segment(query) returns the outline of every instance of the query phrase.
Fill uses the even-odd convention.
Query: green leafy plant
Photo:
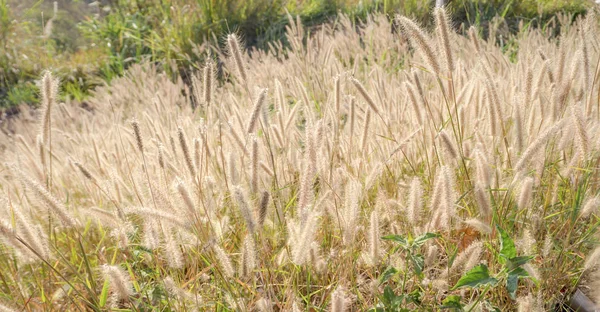
[[[491,275],[486,264],[479,264],[464,274],[450,290],[454,290],[465,287],[474,288],[484,288],[476,302],[478,303],[490,289],[496,287],[504,282],[505,287],[511,299],[515,300],[519,279],[524,278],[531,278],[523,266],[534,257],[532,256],[518,256],[514,242],[505,230],[497,226],[497,229],[500,234],[500,248],[497,260],[502,266],[502,270],[497,274]],[[442,307],[446,307],[461,310],[460,299],[455,296],[443,302]]]
[[[410,274],[414,274],[414,277],[420,280],[423,280],[424,257],[420,250],[423,245],[429,240],[441,237],[437,233],[426,233],[415,238],[410,236],[406,237],[398,235],[388,235],[381,238],[393,242],[396,244],[390,253],[394,253],[399,252],[406,261],[406,269],[402,272],[391,266],[386,269],[379,279],[379,283],[383,284],[387,282],[395,276],[402,273],[402,285],[400,294],[396,294],[388,284],[386,286],[382,295],[380,296],[381,302],[380,306],[373,308],[372,311],[410,311],[406,306],[413,304],[419,306],[421,302],[420,298],[422,294],[418,288],[407,294],[404,293],[407,279],[409,278]],[[408,271],[409,266],[413,272]]]

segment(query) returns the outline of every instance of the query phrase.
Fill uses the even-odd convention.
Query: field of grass
[[[432,10],[431,25],[425,28],[404,16],[369,15],[365,23],[356,26],[351,17],[340,15],[335,21],[309,30],[290,14],[285,34],[287,45],[272,43],[269,50],[246,51],[236,34],[228,34],[220,43],[195,46],[203,61],[188,79],[164,71],[155,61],[134,64],[106,85],[95,88],[84,104],[59,101],[59,80],[47,71],[39,81],[41,108],[7,121],[0,136],[0,202],[0,311],[339,311],[531,311],[568,310],[567,301],[577,288],[599,301],[600,143],[597,138],[600,125],[600,27],[594,11],[572,23],[567,16],[538,29],[522,26],[518,34],[501,36],[503,24],[494,18],[485,29],[487,40],[482,39],[483,28],[474,27],[457,34],[445,10]]]

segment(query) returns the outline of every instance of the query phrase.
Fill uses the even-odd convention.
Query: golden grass
[[[581,278],[596,272],[597,257],[585,258],[598,242],[598,128],[600,119],[598,29],[592,17],[562,29],[561,36],[551,40],[543,30],[523,31],[514,39],[519,48],[513,63],[494,42],[483,41],[471,31],[471,38],[440,28],[433,36],[404,19],[394,33],[386,17],[374,16],[357,31],[345,17],[309,36],[295,23],[287,34],[293,48],[234,53],[233,58],[216,48],[211,50],[224,65],[220,81],[199,83],[211,74],[198,75],[194,87],[211,86],[210,94],[170,80],[150,65],[135,66],[109,86],[98,88],[86,109],[70,103],[51,105],[49,132],[38,139],[38,122],[25,115],[11,122],[12,135],[2,135],[2,253],[0,260],[0,301],[19,310],[231,310],[290,311],[307,310],[362,311],[385,303],[384,287],[399,295],[420,293],[420,300],[404,301],[402,307],[418,310],[441,308],[443,300],[457,294],[469,311],[491,305],[507,311],[519,306],[540,310],[564,303]],[[506,289],[507,271],[500,244],[502,230],[515,241],[518,256],[535,256],[522,268],[530,276],[519,279],[515,301]],[[451,289],[465,273],[483,263],[500,282],[497,286]],[[409,250],[396,253],[398,244],[380,237],[394,233],[411,240],[427,232],[440,234]],[[392,266],[398,272],[388,279],[380,279]],[[423,263],[422,273],[414,267],[419,258]],[[35,232],[45,242],[31,241]]]

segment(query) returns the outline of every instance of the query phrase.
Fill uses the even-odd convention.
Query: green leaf
[[[500,240],[501,245],[500,256],[500,262],[505,264],[505,260],[513,258],[517,256],[517,254],[514,242],[506,232],[498,226],[497,227],[497,228],[501,235]]]
[[[107,278],[104,282],[99,300],[99,307],[101,307],[101,308],[105,306],[107,302],[109,291],[109,285],[110,287],[109,281]]]
[[[389,280],[390,278],[398,272],[394,267],[391,266],[387,268],[381,276],[380,279],[380,284],[382,284]]]
[[[520,277],[529,277],[529,273],[523,268],[519,267],[514,269],[510,271],[509,270],[509,275],[514,274],[512,275],[516,275]]]
[[[509,275],[506,281],[506,287],[511,299],[515,300],[516,298],[516,293],[518,286],[518,282],[519,276],[510,274]]]
[[[397,311],[397,308],[401,306],[406,296],[402,295],[396,295],[393,291],[389,285],[384,288],[384,291],[382,299],[381,297],[383,304],[384,302],[384,307],[388,308],[392,308],[393,311]],[[387,308],[386,311],[388,310]]]
[[[413,266],[413,270],[419,277],[423,274],[422,273],[424,266],[424,259],[423,255],[417,254],[418,255],[409,254],[408,256]]]
[[[507,264],[508,269],[512,269],[517,268],[524,264],[525,264],[535,257],[533,256],[519,256],[517,257],[516,257],[508,259]]]
[[[452,266],[459,252],[458,251],[458,246],[454,246],[450,245],[447,249],[450,256],[449,261],[449,265]]]
[[[382,237],[383,240],[390,240],[396,242],[400,245],[402,246],[402,248],[406,249],[408,248],[408,244],[407,239],[399,235],[387,235]]]
[[[460,311],[464,310],[463,309],[463,305],[459,302],[461,301],[461,297],[457,295],[448,295],[442,302],[442,306],[440,306],[440,309],[452,309]]]
[[[526,270],[520,267],[516,267],[518,268],[511,270],[508,274],[506,285],[508,291],[511,298],[511,299],[515,300],[516,298],[516,292],[518,288],[518,281],[520,277],[525,277],[529,276],[529,275]]]
[[[426,233],[416,238],[415,239],[412,244],[412,247],[419,247],[423,245],[426,241],[430,239],[439,237],[441,235],[434,233]]]
[[[498,280],[490,276],[488,270],[487,265],[481,264],[468,271],[465,275],[461,277],[457,283],[452,289],[453,290],[462,287],[467,286],[472,287],[476,287],[480,285],[487,285],[485,284],[495,285],[498,281]]]
[[[408,294],[406,298],[406,303],[414,303],[418,305],[420,305],[422,302],[421,298],[422,294],[420,290],[419,289],[415,289],[415,290]]]
[[[404,298],[405,300],[405,295],[400,295],[395,298],[393,303],[392,304],[393,311],[400,311],[398,312],[410,311],[410,310],[403,308],[399,309],[403,304]]]
[[[385,287],[384,290],[382,301],[384,302],[384,304],[388,306],[392,304],[394,301],[396,297],[396,296],[390,286],[389,285]]]

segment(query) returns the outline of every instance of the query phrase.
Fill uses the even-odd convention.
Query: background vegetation
[[[39,96],[34,84],[43,69],[51,69],[62,80],[61,97],[82,101],[94,87],[106,83],[123,74],[126,68],[143,60],[153,61],[173,77],[182,75],[188,82],[190,70],[196,69],[203,57],[198,54],[199,46],[208,41],[221,45],[225,34],[235,30],[249,47],[267,49],[271,43],[281,41],[286,44],[284,33],[289,22],[286,12],[298,17],[309,30],[327,21],[333,21],[340,12],[347,14],[353,22],[364,20],[369,13],[382,12],[389,16],[398,13],[413,17],[427,25],[430,21],[431,2],[418,0],[380,0],[370,1],[348,0],[307,0],[303,1],[277,0],[173,0],[131,1],[121,0],[99,1],[57,1],[56,12],[52,1],[32,1],[0,0],[0,107],[6,109],[23,103],[36,104]],[[585,12],[593,3],[589,0],[502,1],[498,0],[453,0],[450,7],[456,29],[461,30],[470,25],[481,25],[484,37],[488,25],[494,16],[502,16],[506,32],[516,32],[520,25],[544,26],[555,17],[556,12],[571,13],[571,17]]]

